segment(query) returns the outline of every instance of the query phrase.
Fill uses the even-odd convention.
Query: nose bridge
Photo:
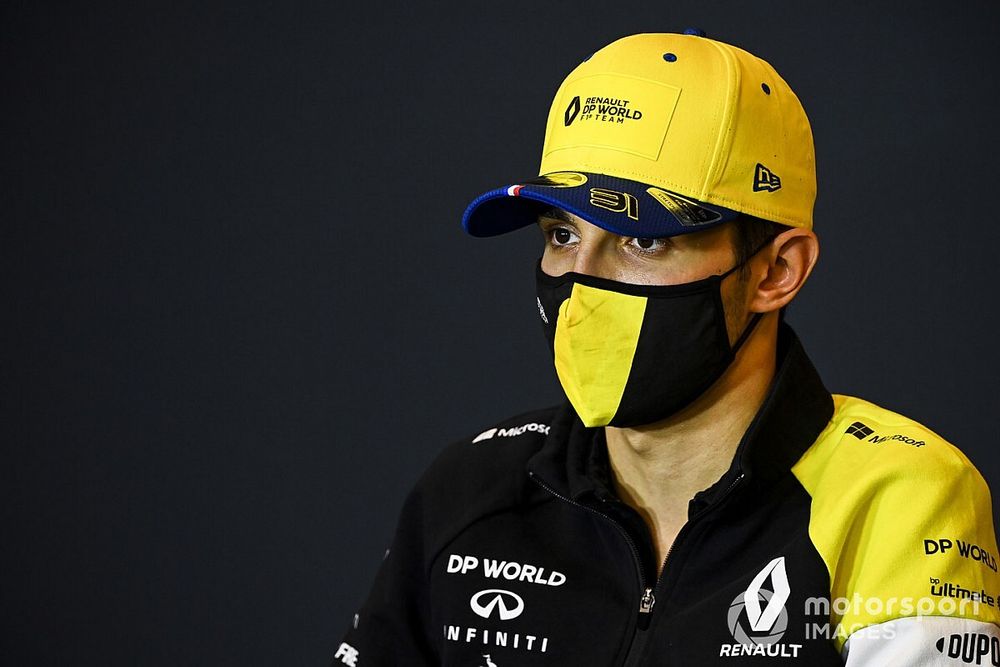
[[[602,229],[595,228],[592,233],[583,235],[577,252],[574,259],[573,272],[604,278],[612,278],[609,253],[613,253],[614,249],[616,236]]]

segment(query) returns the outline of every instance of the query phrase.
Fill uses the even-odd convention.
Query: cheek
[[[700,267],[688,257],[671,253],[663,257],[650,259],[630,258],[619,266],[615,279],[629,283],[647,285],[675,285],[694,281],[705,277],[705,267]]]
[[[740,281],[738,275],[733,275],[723,283],[722,295],[728,333],[732,345],[739,336],[751,315],[748,310],[749,284],[744,281]]]
[[[573,270],[573,263],[572,259],[567,259],[567,253],[557,251],[547,244],[544,247],[541,263],[541,267],[543,272],[549,275],[556,276],[567,272]]]

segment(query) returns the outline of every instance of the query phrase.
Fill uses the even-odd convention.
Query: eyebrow
[[[548,218],[566,222],[573,222],[568,213],[562,209],[555,207],[550,207],[541,211],[538,215],[539,222],[543,218]]]

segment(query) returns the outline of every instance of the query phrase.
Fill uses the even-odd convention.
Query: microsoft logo
[[[846,429],[845,433],[853,435],[860,440],[862,440],[873,434],[874,430],[859,421],[853,423]]]

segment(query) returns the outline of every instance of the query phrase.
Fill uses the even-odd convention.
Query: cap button
[[[684,28],[683,35],[690,35],[702,37],[706,37],[707,36],[705,31],[699,28],[693,27]]]

